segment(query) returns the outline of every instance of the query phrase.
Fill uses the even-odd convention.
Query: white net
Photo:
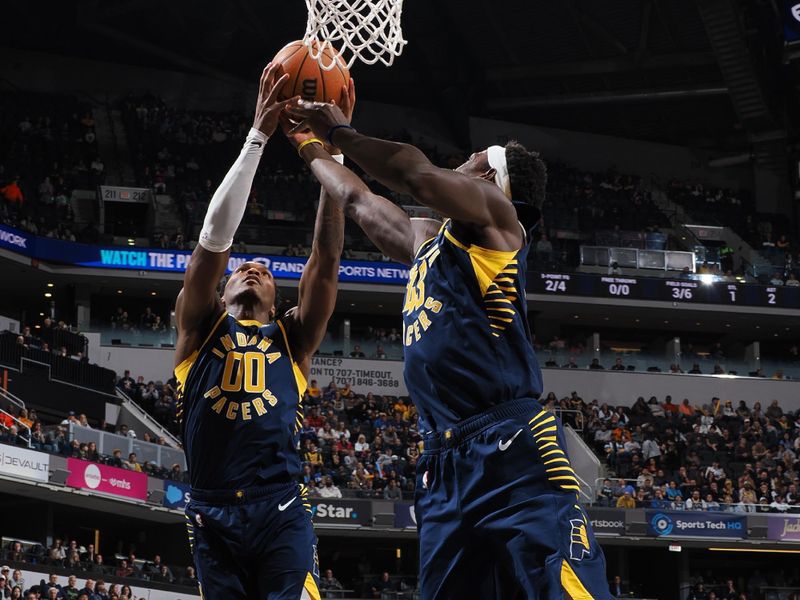
[[[395,57],[400,55],[406,42],[403,38],[401,28],[402,0],[306,0],[308,19],[304,41],[312,58],[316,60],[325,71],[333,69],[340,57],[350,69],[356,59],[370,65],[379,62],[391,67]]]

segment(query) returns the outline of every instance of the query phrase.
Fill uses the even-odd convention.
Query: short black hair
[[[547,167],[538,152],[528,150],[518,141],[512,140],[505,145],[506,157],[509,172],[512,200],[527,203],[540,209],[544,201],[547,181]]]

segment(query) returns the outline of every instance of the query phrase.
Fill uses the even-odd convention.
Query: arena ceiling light
[[[48,288],[50,288],[54,287],[54,283],[50,282],[48,282],[47,285]]]
[[[44,292],[44,297],[49,298],[53,297],[52,296],[52,293],[48,292],[46,292],[45,294]]]

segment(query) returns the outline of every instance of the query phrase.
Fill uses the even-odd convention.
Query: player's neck
[[[227,306],[227,312],[239,321],[256,321],[263,324],[271,322],[271,311],[262,306],[252,305],[244,303],[239,304],[232,304]]]

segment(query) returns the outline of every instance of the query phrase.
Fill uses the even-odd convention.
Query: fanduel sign
[[[47,482],[49,478],[49,455],[44,453],[14,446],[0,445],[0,473],[7,475],[43,482]]]
[[[0,225],[0,246],[43,261],[77,266],[110,269],[184,273],[191,259],[191,252],[177,250],[143,249],[124,247],[102,247],[33,236],[12,228]],[[382,262],[344,260],[339,267],[339,280],[343,282],[406,285],[408,278],[408,269],[402,265]],[[227,272],[233,271],[246,261],[257,262],[266,266],[276,279],[300,279],[308,259],[304,257],[286,257],[247,253],[230,255]]]

